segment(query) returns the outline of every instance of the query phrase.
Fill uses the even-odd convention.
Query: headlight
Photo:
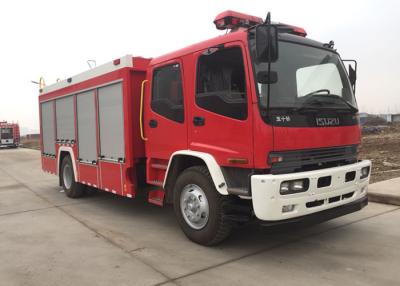
[[[364,178],[368,177],[370,170],[370,166],[366,166],[368,167],[363,167],[361,170],[361,174],[360,179],[364,179]]]
[[[282,195],[286,195],[295,193],[304,192],[308,190],[309,184],[309,179],[296,179],[298,180],[294,180],[286,181],[282,182],[280,186],[280,194]]]

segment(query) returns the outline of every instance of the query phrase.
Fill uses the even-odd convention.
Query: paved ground
[[[400,177],[391,179],[379,182],[370,185],[369,190],[369,197],[371,201],[382,203],[390,204],[400,206]]]
[[[230,239],[218,247],[208,248],[191,243],[184,236],[175,222],[172,208],[162,209],[145,203],[104,193],[77,200],[67,199],[57,185],[57,178],[40,172],[39,151],[21,150],[0,150],[0,285],[41,285],[166,285],[315,285],[400,285],[400,207],[373,203],[360,212],[302,230],[287,230],[283,232],[263,231],[254,225],[236,231]]]

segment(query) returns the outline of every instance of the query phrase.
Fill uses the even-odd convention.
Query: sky
[[[400,113],[400,0],[364,0],[306,1],[286,0],[264,1],[213,0],[124,1],[120,0],[104,1],[75,0],[61,1],[54,0],[50,1],[41,0],[27,1],[0,1],[0,120],[19,122],[24,133],[37,131],[39,127],[38,104],[38,86],[30,82],[43,76],[47,85],[54,83],[58,78],[64,79],[88,69],[87,60],[96,60],[98,65],[127,54],[136,56],[155,57],[224,33],[216,30],[213,21],[216,15],[225,10],[233,10],[265,18],[267,12],[271,11],[272,21],[287,23],[305,28],[310,38],[323,42],[334,40],[336,48],[344,59],[356,59],[358,63],[358,76],[356,96],[360,110],[371,113]]]

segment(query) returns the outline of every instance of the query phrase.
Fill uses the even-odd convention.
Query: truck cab
[[[262,31],[258,34],[257,27],[268,27],[261,18],[228,11],[217,16],[214,22],[219,30],[229,29],[230,33],[154,59],[149,64],[145,93],[144,132],[146,139],[147,175],[149,183],[160,182],[177,207],[177,214],[182,216],[181,224],[185,232],[191,239],[198,241],[199,229],[206,228],[210,212],[205,212],[199,197],[205,197],[193,183],[183,187],[182,191],[176,189],[179,175],[190,166],[205,165],[206,172],[212,179],[214,188],[221,196],[240,198],[229,202],[236,204],[226,216],[243,221],[254,215],[259,222],[266,225],[310,219],[318,221],[358,210],[367,204],[366,194],[370,169],[370,161],[358,161],[357,152],[360,141],[360,132],[357,103],[354,94],[354,86],[341,58],[331,43],[325,44],[306,38],[305,29],[279,23],[273,24],[276,35],[276,58],[268,61],[260,59],[257,49],[257,42],[268,35]],[[166,168],[166,172],[160,172],[159,168]]]

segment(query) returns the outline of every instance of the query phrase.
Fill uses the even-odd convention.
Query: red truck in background
[[[7,123],[7,121],[0,121],[0,148],[8,147],[9,148],[16,148],[19,146],[20,142],[20,131],[18,123]]]
[[[218,244],[229,235],[233,227],[249,222],[255,222],[267,226],[304,221],[323,221],[360,210],[367,204],[367,192],[371,163],[357,159],[357,152],[360,141],[360,130],[357,104],[354,96],[356,72],[350,65],[347,71],[342,60],[331,42],[327,44],[308,39],[304,29],[248,15],[227,10],[214,20],[217,29],[230,31],[223,35],[156,58],[123,57],[41,89],[39,98],[41,127],[42,170],[58,175],[67,196],[74,198],[84,195],[87,187],[95,188],[132,199],[142,192],[147,192],[149,202],[161,206],[172,202],[180,226],[189,239],[204,245]]]

